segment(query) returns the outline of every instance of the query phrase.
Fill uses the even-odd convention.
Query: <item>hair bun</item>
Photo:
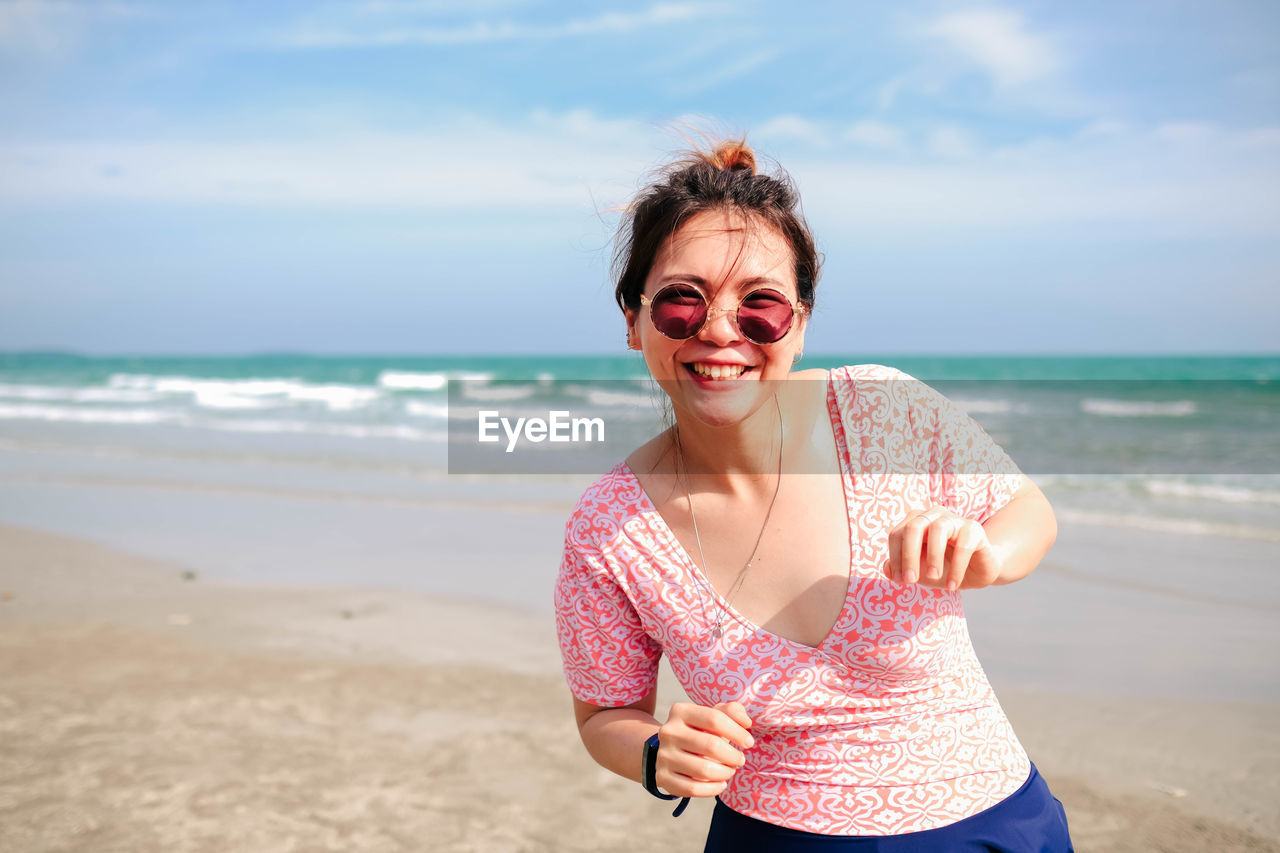
[[[716,168],[726,171],[744,170],[754,175],[756,171],[756,158],[750,147],[746,143],[744,139],[721,142],[707,159]]]

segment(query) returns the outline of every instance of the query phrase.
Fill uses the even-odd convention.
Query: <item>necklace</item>
[[[713,635],[716,640],[721,639],[723,622],[734,597],[741,588],[758,551],[780,488],[782,468],[783,438],[784,426],[779,404],[775,395],[774,399],[779,419],[779,455],[777,477],[774,492],[752,550],[747,560],[739,572],[719,608],[719,613],[713,629]],[[710,572],[705,558],[690,489],[688,473],[677,426],[675,432],[675,442],[681,469],[684,474],[687,500],[705,582],[714,594],[709,578]]]

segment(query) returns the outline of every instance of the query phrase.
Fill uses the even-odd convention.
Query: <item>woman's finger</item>
[[[690,730],[687,735],[678,739],[673,746],[691,755],[713,760],[728,767],[737,768],[746,763],[742,751],[725,738],[694,730]]]
[[[932,520],[932,516],[926,511],[907,520],[901,529],[900,551],[898,557],[900,582],[908,584],[917,583],[920,578],[920,557],[926,531]]]
[[[979,530],[977,534],[979,542],[972,556],[966,574],[970,587],[984,587],[995,583],[999,577],[1002,569],[1001,563],[984,529],[978,524]]]
[[[959,590],[967,573],[972,555],[977,548],[984,543],[985,537],[984,532],[977,522],[970,520],[963,523],[955,538],[947,569],[945,581],[946,588],[950,591]]]
[[[887,544],[888,558],[884,566],[884,570],[889,580],[896,583],[901,583],[901,571],[900,550],[902,534],[902,529],[900,525],[890,531]]]
[[[753,723],[744,706],[738,701],[721,702],[714,706],[715,710],[719,710],[724,713],[745,730],[751,727]]]
[[[931,583],[937,583],[942,581],[948,545],[956,531],[953,520],[946,518],[935,518],[928,526],[925,536],[925,550],[923,554],[922,580]]]
[[[669,772],[682,775],[695,782],[724,782],[731,778],[739,767],[724,764],[712,758],[681,751],[674,751],[666,759],[665,766]]]
[[[746,728],[719,707],[711,707],[701,706],[690,703],[678,703],[672,706],[671,714],[668,719],[668,725],[674,719],[691,728],[727,739],[740,749],[747,749],[754,745],[754,740]]]
[[[659,766],[655,773],[655,782],[659,788],[671,794],[681,797],[712,797],[717,796],[727,788],[727,781],[709,782],[695,780],[683,774],[676,773]]]

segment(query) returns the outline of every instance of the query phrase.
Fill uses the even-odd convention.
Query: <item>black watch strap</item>
[[[645,789],[654,796],[664,800],[674,800],[679,798],[675,795],[667,794],[658,789],[656,782],[656,762],[659,746],[659,735],[655,733],[645,741],[643,752],[642,777],[642,784]],[[681,815],[689,803],[689,797],[684,797],[672,813],[674,818]]]

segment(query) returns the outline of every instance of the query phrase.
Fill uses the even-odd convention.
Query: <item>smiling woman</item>
[[[723,425],[738,422],[756,412],[775,390],[767,380],[785,380],[803,345],[805,307],[794,304],[796,288],[790,265],[791,252],[785,240],[773,230],[755,228],[744,215],[730,211],[708,211],[695,215],[664,245],[653,264],[640,300],[649,315],[647,324],[639,321],[643,312],[627,308],[628,337],[643,354],[649,370],[679,412],[711,424]],[[741,385],[728,380],[746,380]]]
[[[819,263],[794,190],[784,176],[759,175],[746,142],[731,142],[674,163],[637,200],[619,239],[617,299],[626,319],[628,338],[670,400],[675,422],[588,488],[569,521],[555,601],[561,649],[582,740],[597,762],[663,798],[717,797],[707,851],[869,850],[1071,850],[1065,815],[1012,732],[969,642],[959,591],[1012,582],[1029,574],[1051,545],[1057,529],[1047,500],[975,423],[934,390],[880,364],[796,372],[813,303]],[[692,701],[673,705],[664,724],[657,720],[656,670],[664,653]]]

